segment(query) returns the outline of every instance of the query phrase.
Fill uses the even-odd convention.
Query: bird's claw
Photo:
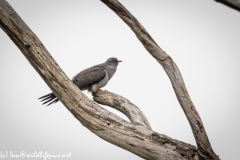
[[[101,92],[103,90],[99,89],[98,88],[97,92],[92,92],[93,97],[94,96]]]

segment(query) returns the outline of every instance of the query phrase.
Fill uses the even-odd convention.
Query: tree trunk
[[[89,99],[75,86],[58,65],[38,38],[24,22],[7,2],[6,0],[0,0],[0,26],[16,45],[51,89],[57,97],[74,116],[87,128],[101,138],[113,144],[129,151],[145,159],[160,160],[164,159],[173,160],[182,160],[219,159],[213,151],[209,142],[201,120],[189,96],[180,73],[176,65],[169,55],[166,54],[154,41],[133,15],[131,15],[117,0],[101,0],[122,18],[130,27],[152,56],[163,66],[171,81],[177,97],[188,119],[197,143],[197,148],[191,145],[171,138],[153,131],[147,119],[140,109],[125,98],[111,92],[103,91],[94,96],[94,100],[99,103],[108,105],[124,113],[130,119],[131,123],[128,122],[98,105]]]

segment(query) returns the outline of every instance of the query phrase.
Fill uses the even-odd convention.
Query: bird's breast
[[[106,68],[108,75],[109,80],[110,80],[116,71],[116,67],[112,66],[110,66]]]

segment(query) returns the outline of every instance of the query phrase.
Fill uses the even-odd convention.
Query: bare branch
[[[170,138],[164,135],[159,134],[142,126],[129,123],[112,113],[103,108],[87,98],[69,79],[61,69],[38,38],[23,21],[8,3],[6,0],[0,0],[0,26],[12,40],[47,84],[70,112],[87,128],[98,136],[107,141],[146,159],[159,160],[165,159],[172,160],[198,160],[196,148],[193,146]]]
[[[136,125],[141,125],[149,129],[151,129],[151,127],[146,117],[140,109],[128,100],[127,99],[123,97],[108,91],[102,91],[97,94],[94,95],[93,100],[97,102],[98,103],[109,106],[118,110],[127,116],[131,122],[132,123]]]
[[[240,11],[240,0],[216,0],[214,1],[219,2],[229,7],[238,11]]]
[[[169,77],[177,97],[182,108],[189,122],[197,144],[198,148],[199,156],[203,159],[219,159],[212,149],[202,122],[191,100],[186,88],[182,77],[179,69],[170,56],[166,54],[166,52],[161,49],[148,33],[145,29],[131,13],[120,3],[116,0],[100,0],[104,3],[118,15],[132,30],[136,35],[139,40],[150,54],[160,63],[166,72]]]

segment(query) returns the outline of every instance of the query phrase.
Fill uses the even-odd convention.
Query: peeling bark
[[[101,138],[113,144],[129,151],[145,159],[158,160],[168,159],[169,160],[186,160],[215,159],[212,155],[210,143],[206,143],[206,134],[204,128],[195,108],[189,97],[180,73],[177,67],[170,57],[157,45],[147,32],[135,18],[121,5],[116,1],[103,1],[109,6],[113,7],[124,20],[132,29],[148,51],[156,58],[159,63],[163,65],[172,82],[174,89],[182,107],[187,114],[197,142],[198,142],[198,149],[194,146],[171,138],[153,131],[150,126],[147,119],[141,111],[134,105],[126,99],[113,93],[105,91],[94,96],[94,100],[103,104],[106,104],[121,111],[130,118],[131,123],[128,122],[98,105],[86,97],[72,82],[65,74],[52,57],[39,39],[24,22],[7,2],[6,0],[0,0],[0,26],[20,50],[54,93],[57,97],[74,116],[87,128]]]

